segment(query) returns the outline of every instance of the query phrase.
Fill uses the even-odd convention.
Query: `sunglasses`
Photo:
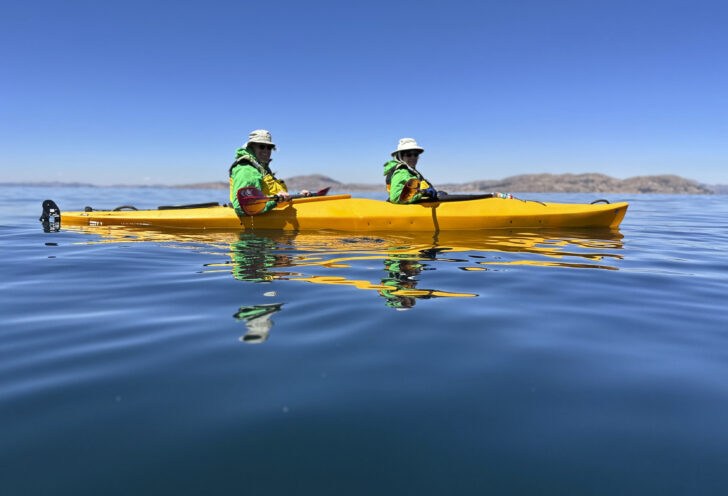
[[[403,152],[402,155],[404,157],[415,157],[419,156],[420,152],[414,151],[411,151],[407,152]]]
[[[260,144],[256,143],[255,145],[258,149],[265,150],[273,150],[274,146],[275,145]]]

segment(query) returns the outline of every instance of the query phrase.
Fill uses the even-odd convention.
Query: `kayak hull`
[[[396,205],[378,200],[350,198],[347,194],[323,197],[298,199],[280,205],[267,213],[252,217],[238,217],[232,208],[223,206],[201,208],[154,210],[67,212],[62,213],[62,223],[76,225],[135,225],[177,228],[254,230],[261,229],[288,230],[332,230],[365,232],[374,231],[435,231],[516,228],[619,227],[628,207],[628,203],[598,204],[565,204],[493,198],[453,202],[435,202],[407,205]]]

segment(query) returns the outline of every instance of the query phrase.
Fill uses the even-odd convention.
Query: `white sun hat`
[[[272,141],[271,134],[269,131],[260,129],[261,130],[255,130],[250,133],[249,136],[248,142],[245,143],[244,147],[247,148],[249,144],[254,143],[273,145],[273,149],[277,149],[275,145]]]
[[[421,153],[424,152],[424,149],[418,145],[415,139],[411,138],[404,138],[400,139],[396,150],[390,154],[393,156],[397,153],[403,151],[413,150],[417,150]]]

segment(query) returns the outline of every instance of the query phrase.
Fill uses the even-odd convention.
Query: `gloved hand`
[[[435,189],[431,188],[426,188],[428,189],[421,190],[422,195],[430,198],[434,200],[437,199],[437,193]]]
[[[284,191],[280,191],[271,199],[275,200],[277,202],[285,202],[290,201],[290,195],[288,192]]]

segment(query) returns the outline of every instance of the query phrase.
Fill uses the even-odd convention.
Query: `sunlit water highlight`
[[[631,202],[620,230],[508,231],[425,234],[233,232],[179,231],[122,227],[64,227],[59,233],[44,233],[38,221],[42,199],[53,198],[64,210],[132,204],[152,208],[164,204],[226,201],[225,192],[169,190],[1,188],[0,193],[1,290],[0,363],[0,486],[2,494],[270,494],[314,492],[321,494],[474,494],[514,492],[546,494],[719,494],[728,480],[724,467],[728,458],[728,258],[728,197],[606,195],[610,200]],[[591,202],[596,195],[520,195],[550,201]]]

